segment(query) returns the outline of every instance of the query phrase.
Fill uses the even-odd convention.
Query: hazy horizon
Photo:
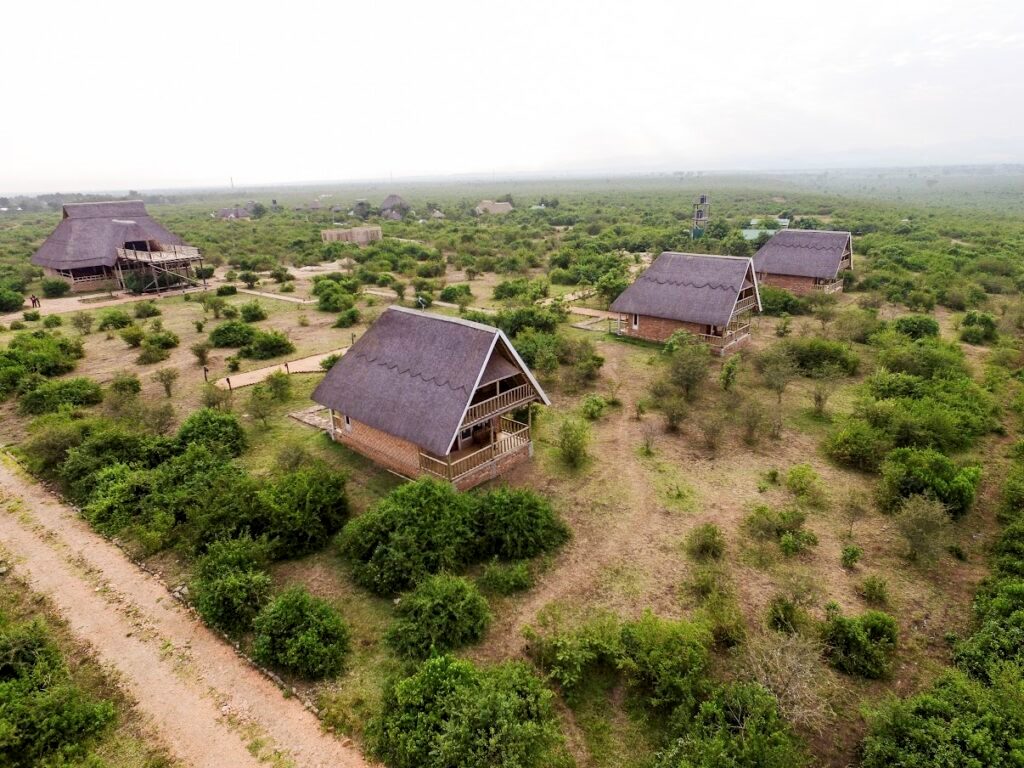
[[[630,5],[524,2],[507,9],[453,1],[427,5],[392,2],[387,12],[298,2],[272,14],[242,3],[202,4],[187,0],[167,12],[140,4],[111,3],[101,12],[72,3],[7,8],[0,38],[10,64],[5,82],[9,108],[0,124],[0,195],[123,190],[221,189],[271,186],[478,178],[613,176],[679,172],[757,173],[1024,162],[1024,135],[1017,129],[1024,116],[1024,15],[1017,4],[1002,0],[967,5],[950,2],[869,2],[844,10],[800,0],[753,8],[735,2],[703,5],[645,0]]]

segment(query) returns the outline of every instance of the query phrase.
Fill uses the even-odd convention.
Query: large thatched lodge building
[[[142,201],[120,201],[67,204],[63,206],[62,220],[31,259],[31,263],[42,268],[46,276],[66,280],[75,292],[99,290],[127,289],[142,292],[192,285],[200,281],[195,270],[203,264],[199,249],[190,246],[150,217]]]
[[[618,313],[616,333],[662,344],[677,331],[685,331],[693,334],[709,345],[714,353],[724,355],[746,344],[749,340],[750,313],[761,310],[757,280],[750,257],[740,257],[664,252],[609,306],[612,312]]]
[[[435,476],[465,489],[495,477],[532,455],[530,403],[550,404],[547,396],[502,330],[474,322],[390,306],[330,370],[314,392],[311,399],[331,410],[330,436],[403,477]]]
[[[759,279],[762,284],[784,289],[796,295],[805,295],[816,291],[828,293],[841,292],[843,287],[841,272],[852,269],[853,246],[851,233],[844,231],[831,231],[786,229],[778,232],[763,245],[754,256],[754,266]]]

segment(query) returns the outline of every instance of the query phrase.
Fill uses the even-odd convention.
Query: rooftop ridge
[[[499,333],[500,329],[496,327],[458,317],[454,317],[427,312],[406,307],[401,307],[392,305],[387,308],[387,312],[394,311],[413,315],[429,319],[463,326],[486,332],[493,335]]]

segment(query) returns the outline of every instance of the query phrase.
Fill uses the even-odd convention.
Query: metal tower
[[[702,237],[710,219],[710,199],[708,194],[702,193],[695,198],[693,204],[693,214],[691,234],[691,239],[698,239]]]

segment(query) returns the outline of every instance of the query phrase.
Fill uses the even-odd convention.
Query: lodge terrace
[[[505,334],[497,328],[461,319],[390,306],[329,371],[314,392],[311,399],[330,410],[329,432],[331,437],[403,477],[435,476],[465,490],[495,477],[533,456],[531,403],[551,404],[548,398]]]
[[[141,293],[205,283],[198,275],[197,268],[202,266],[202,257],[198,249],[188,245],[150,217],[142,201],[120,201],[70,204],[63,205],[62,220],[31,259],[31,263],[44,269],[45,276],[59,278],[68,282],[74,292],[121,289]]]

